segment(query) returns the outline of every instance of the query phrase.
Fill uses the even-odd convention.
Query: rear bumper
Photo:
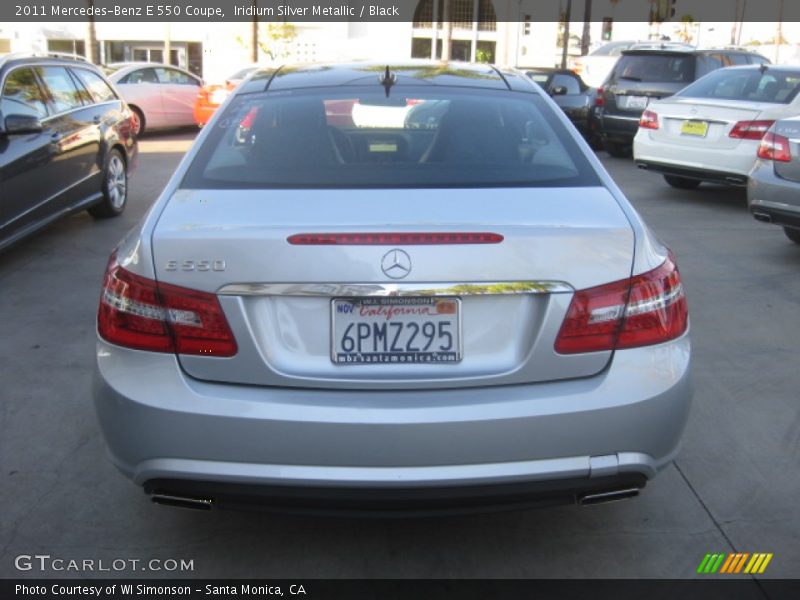
[[[781,226],[800,228],[800,183],[787,180],[776,175],[772,161],[758,161],[751,173],[748,183],[748,207],[758,220],[765,221]]]
[[[635,159],[635,163],[639,168],[660,173],[697,180],[736,186],[743,186],[747,184],[747,176],[740,173],[720,171],[655,162],[648,160]]]
[[[634,161],[642,168],[682,177],[731,185],[746,185],[749,172],[753,167],[759,142],[746,140],[742,140],[733,148],[696,147],[652,139],[649,131],[643,130],[636,135],[634,142]]]
[[[583,492],[625,485],[642,485],[675,457],[688,414],[692,392],[690,372],[690,345],[688,335],[667,344],[618,352],[608,369],[593,377],[551,383],[466,389],[386,391],[361,391],[270,388],[208,383],[191,379],[180,370],[175,356],[124,349],[99,341],[94,393],[97,412],[112,459],[119,469],[149,491],[212,493],[224,504],[239,504],[243,496],[263,502],[277,495],[296,505],[299,498],[322,499],[322,505],[334,506],[359,499],[384,498],[390,509],[399,505],[454,504],[458,499],[506,506],[512,496],[525,503],[575,498]]]
[[[629,115],[613,115],[602,112],[599,116],[599,121],[602,139],[617,143],[631,144],[638,130],[641,115],[633,113]]]
[[[289,513],[345,514],[390,516],[395,515],[475,512],[489,509],[496,510],[540,507],[579,503],[594,503],[604,498],[633,497],[647,484],[647,477],[639,473],[623,473],[618,475],[590,478],[574,478],[512,483],[442,487],[377,487],[365,488],[264,485],[181,479],[157,479],[146,481],[144,489],[157,503],[190,508],[253,509],[266,509]]]

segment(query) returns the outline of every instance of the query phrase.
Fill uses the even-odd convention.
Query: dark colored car
[[[770,63],[768,59],[760,55],[742,50],[713,49],[697,50],[664,47],[660,49],[636,49],[624,51],[599,92],[599,102],[602,106],[598,112],[600,131],[606,150],[614,157],[630,156],[632,142],[637,132],[641,116],[650,101],[671,96],[701,77],[717,69],[728,66]]]
[[[131,112],[99,70],[86,62],[45,57],[11,56],[0,58],[0,199],[0,250],[65,214],[84,209],[97,218],[115,217],[123,212],[127,199],[127,175],[136,158],[137,144],[131,128]]]
[[[593,149],[600,149],[602,145],[598,129],[599,123],[596,117],[596,111],[597,89],[589,86],[574,72],[569,70],[553,68],[537,68],[524,71],[527,75],[544,89],[572,122]]]
[[[758,159],[748,178],[748,204],[751,212],[757,220],[781,226],[788,238],[796,244],[800,244],[800,117],[777,121],[762,139],[758,152]]]

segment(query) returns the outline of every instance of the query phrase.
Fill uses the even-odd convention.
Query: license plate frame
[[[687,119],[682,122],[681,127],[680,134],[685,136],[700,137],[704,138],[707,136],[709,128],[709,121]]]
[[[463,360],[462,299],[455,296],[368,296],[364,297],[339,297],[331,299],[330,336],[330,360],[334,366],[449,364],[457,364]],[[433,323],[437,339],[432,341],[427,350],[415,349],[412,343],[418,338],[423,346],[426,339],[425,334],[419,335],[427,323]],[[347,325],[368,324],[370,337],[360,337],[364,332],[363,328],[350,329],[353,349],[349,351],[342,347],[342,336],[347,332]],[[438,338],[447,339],[449,333],[451,346],[443,351]],[[417,314],[398,314],[410,309],[421,309]],[[384,337],[376,335],[385,323],[386,328]],[[416,323],[417,331],[406,327],[406,323]],[[364,306],[370,314],[358,314]],[[396,326],[388,323],[401,323],[400,331]],[[373,345],[363,349],[362,342]],[[402,348],[392,349],[401,343],[405,344]],[[447,327],[436,323],[450,323]],[[415,336],[409,341],[409,332]],[[339,307],[352,307],[340,311]],[[387,315],[389,308],[395,310]]]

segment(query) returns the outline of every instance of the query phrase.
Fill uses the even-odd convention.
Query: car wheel
[[[136,137],[140,136],[144,133],[146,121],[142,112],[138,107],[132,106],[131,107],[132,114],[133,132]]]
[[[107,218],[119,216],[124,211],[127,201],[128,188],[126,163],[119,150],[113,148],[108,155],[103,173],[102,190],[102,200],[97,204],[89,208],[88,212],[95,218]]]
[[[632,153],[632,149],[630,145],[622,144],[614,142],[605,141],[604,145],[606,150],[612,157],[619,158],[626,158],[630,157]]]
[[[669,175],[664,175],[665,181],[671,186],[675,188],[687,190],[696,189],[700,185],[701,181],[677,176]]]
[[[800,244],[800,229],[789,227],[784,227],[783,230],[787,237],[796,244]]]

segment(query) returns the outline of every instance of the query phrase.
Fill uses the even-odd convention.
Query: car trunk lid
[[[575,188],[516,188],[425,190],[179,190],[167,204],[154,233],[154,259],[159,281],[218,294],[240,349],[231,359],[180,355],[181,365],[188,374],[199,379],[261,385],[346,388],[395,387],[447,387],[544,381],[593,375],[606,367],[611,352],[559,355],[552,348],[574,289],[582,289],[630,277],[635,235],[612,193],[601,187]],[[460,360],[431,364],[335,364],[331,332],[336,330],[336,298],[352,298],[366,293],[416,297],[434,294],[459,301]],[[490,232],[503,237],[500,243],[341,245],[290,244],[286,239],[299,233]],[[410,271],[400,280],[384,273],[386,255],[398,249],[407,255]]]

